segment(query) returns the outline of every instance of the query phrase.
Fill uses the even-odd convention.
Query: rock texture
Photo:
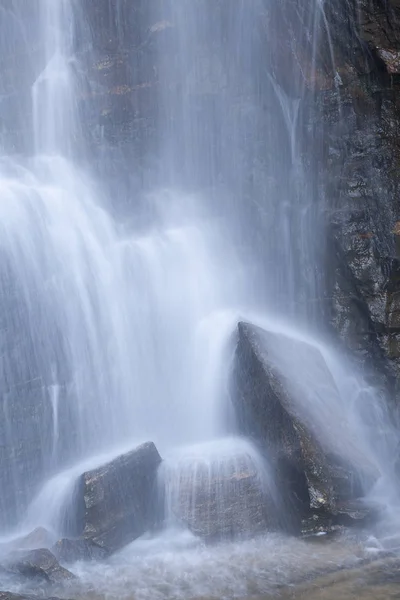
[[[339,394],[321,352],[315,347],[304,342],[262,329],[246,323],[240,323],[238,327],[238,340],[233,373],[233,396],[237,410],[239,426],[266,447],[269,459],[275,464],[279,478],[285,480],[292,473],[299,474],[291,491],[293,495],[304,497],[304,483],[307,488],[309,503],[308,510],[325,512],[334,515],[353,512],[348,503],[365,493],[376,480],[379,474],[358,450],[345,423],[341,421]],[[308,376],[312,362],[311,381],[304,380],[304,372]],[[322,393],[322,405],[318,405],[318,392]],[[337,440],[337,431],[341,431],[341,440]],[[325,414],[320,415],[320,409],[325,409]]]
[[[152,527],[156,519],[154,500],[156,472],[161,460],[154,443],[148,442],[106,464],[94,470],[86,472],[82,476],[77,509],[78,513],[83,507],[83,537],[104,549],[109,553],[114,552],[135,539]]]
[[[256,468],[248,456],[239,455],[205,461],[200,458],[189,465],[182,464],[166,475],[167,494],[169,495],[170,508],[178,520],[182,522],[193,533],[207,542],[236,539],[254,536],[266,530],[268,526],[275,525],[274,519],[275,515],[273,503],[263,486]]]
[[[357,352],[366,365],[380,375],[393,387],[399,375],[398,327],[397,322],[399,287],[399,175],[398,165],[400,157],[398,133],[400,119],[399,90],[400,13],[397,1],[364,0],[344,3],[336,0],[327,5],[327,15],[334,52],[334,68],[325,68],[326,88],[315,85],[316,117],[321,121],[314,125],[322,147],[319,165],[321,181],[325,192],[329,235],[327,260],[331,322],[350,348]]]
[[[277,262],[285,263],[279,252],[279,245],[263,216],[266,185],[270,202],[279,187],[279,197],[287,193],[282,173],[291,170],[286,151],[277,156],[268,149],[265,140],[279,138],[282,144],[282,122],[275,125],[269,119],[270,112],[277,115],[277,107],[268,105],[271,99],[270,75],[289,99],[302,96],[298,119],[298,132],[302,147],[297,150],[303,165],[306,186],[319,214],[314,230],[318,254],[326,257],[325,264],[315,266],[322,271],[318,275],[307,273],[323,284],[313,286],[316,296],[313,300],[347,345],[375,375],[374,381],[393,391],[400,370],[400,287],[399,250],[400,246],[399,159],[398,133],[400,118],[399,92],[400,78],[400,12],[397,0],[334,0],[324,4],[294,0],[283,3],[259,2],[252,38],[254,55],[265,57],[263,62],[252,61],[252,69],[257,70],[258,90],[249,89],[247,80],[241,80],[242,66],[228,56],[229,69],[234,71],[237,87],[226,79],[227,64],[217,64],[216,55],[225,57],[220,48],[209,61],[206,48],[198,47],[203,67],[195,75],[189,74],[190,86],[176,67],[175,49],[179,46],[179,30],[169,3],[153,2],[151,8],[142,1],[129,5],[85,0],[84,11],[95,33],[89,76],[94,92],[82,98],[85,113],[90,115],[91,146],[98,149],[99,143],[111,158],[102,168],[114,169],[118,149],[130,157],[134,154],[143,168],[140,175],[143,184],[159,140],[161,90],[157,63],[164,38],[168,35],[170,52],[165,58],[172,93],[177,95],[185,84],[199,113],[206,116],[212,94],[214,111],[221,104],[226,129],[215,131],[215,165],[220,177],[232,193],[238,188],[247,203],[247,218],[253,219],[254,240],[261,239],[257,250],[262,255],[268,237],[274,240]],[[228,174],[217,151],[220,146],[225,160],[230,152],[217,143],[218,135],[229,141],[231,133],[243,126],[241,119],[250,105],[263,110],[256,135],[252,130],[253,147],[243,139],[243,153],[235,158],[245,164],[249,175],[246,182],[234,181],[235,165],[228,165]],[[213,5],[219,38],[229,15],[229,3],[222,0]],[[294,239],[293,260],[302,255],[306,240]],[[294,283],[299,301],[303,301],[302,280],[300,275]],[[194,8],[207,5],[207,0],[196,0]],[[300,233],[294,213],[292,227]],[[211,43],[218,49],[217,36]],[[211,173],[201,173],[204,181]]]
[[[51,549],[56,558],[62,563],[72,563],[78,561],[83,561],[102,560],[107,556],[107,552],[103,547],[96,544],[90,540],[84,539],[60,539]]]
[[[72,573],[60,565],[54,555],[47,549],[39,549],[24,553],[16,553],[8,557],[5,566],[8,572],[30,579],[58,584],[75,578]]]

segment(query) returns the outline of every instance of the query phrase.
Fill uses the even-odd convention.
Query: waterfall
[[[286,562],[281,539],[274,534],[281,509],[274,462],[268,451],[241,436],[230,395],[230,377],[239,321],[245,319],[290,338],[292,345],[275,346],[270,362],[284,374],[299,411],[307,414],[331,450],[356,463],[367,457],[382,477],[370,496],[379,497],[390,489],[397,435],[385,406],[385,398],[332,341],[324,323],[324,201],[310,150],[309,114],[313,96],[307,78],[314,77],[318,40],[327,23],[322,2],[315,0],[311,17],[305,9],[289,17],[277,0],[267,7],[262,0],[151,0],[147,3],[102,2],[107,9],[99,17],[99,4],[74,0],[20,0],[0,4],[0,48],[14,56],[18,47],[23,48],[25,70],[0,83],[0,435],[5,468],[0,475],[0,534],[46,526],[56,538],[64,534],[78,476],[144,441],[153,440],[164,459],[157,479],[164,505],[163,533],[142,538],[107,565],[99,576],[106,591],[117,560],[122,582],[126,565],[133,556],[136,572],[148,574],[146,560],[150,552],[161,599],[163,571],[177,547],[191,550],[192,593],[203,594],[201,574],[193,575],[200,561],[208,569],[213,560],[188,531],[199,535],[198,515],[208,523],[203,539],[230,539],[215,551],[219,567],[218,590],[223,589],[233,560],[237,570],[234,580],[243,594],[253,595],[252,585],[241,583],[241,552],[233,542],[240,540],[249,564],[258,564],[260,549]],[[309,50],[312,71],[292,78],[293,48],[282,48],[279,36],[289,37],[295,32]],[[319,351],[327,370],[319,371],[311,355],[297,353],[299,340]],[[232,505],[241,515],[243,527],[256,537],[250,543],[231,519]],[[274,56],[288,51],[282,58],[284,74],[277,72]],[[97,567],[77,569],[90,582]],[[138,42],[129,47],[129,27],[138,34]],[[296,565],[304,548],[293,541]],[[204,506],[205,489],[213,502]],[[138,599],[148,595],[141,583]],[[185,586],[179,574],[179,595]],[[128,83],[117,80],[123,71]]]
[[[73,2],[47,0],[36,2],[37,34],[43,42],[31,87],[31,134],[26,146],[33,149],[32,157],[3,156],[0,161],[0,250],[5,262],[2,274],[6,353],[2,363],[3,413],[7,426],[6,441],[10,454],[22,446],[22,454],[10,467],[11,484],[2,504],[5,523],[28,523],[42,525],[52,491],[55,515],[62,514],[62,488],[69,494],[77,465],[105,452],[115,452],[151,438],[164,453],[175,447],[216,440],[232,434],[228,421],[227,377],[235,320],[231,316],[248,303],[247,292],[255,273],[247,268],[212,193],[188,189],[188,181],[167,177],[175,167],[163,163],[160,168],[167,184],[142,193],[138,206],[146,217],[139,227],[128,228],[115,219],[107,197],[87,171],[77,165],[77,157],[85,154],[79,133],[83,127],[77,106],[80,89],[79,61],[73,51],[80,14]],[[160,159],[176,151],[161,144]],[[21,30],[28,26],[19,13],[12,12],[13,18],[19,18]],[[27,439],[32,448],[28,464],[24,449]],[[38,496],[24,516],[32,492]],[[183,129],[177,135],[192,136]],[[53,530],[56,518],[49,517]],[[171,133],[165,141],[175,142]],[[165,98],[166,108],[172,100]]]

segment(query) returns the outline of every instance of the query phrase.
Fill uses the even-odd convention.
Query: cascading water
[[[153,439],[161,449],[215,439],[228,433],[222,404],[226,392],[222,364],[228,333],[224,311],[245,299],[246,277],[227,231],[220,226],[221,216],[213,213],[200,196],[177,190],[148,193],[145,202],[151,221],[146,229],[134,234],[115,222],[103,207],[98,189],[73,162],[74,137],[79,129],[76,108],[76,82],[73,53],[74,31],[73,4],[67,1],[37,3],[39,34],[44,41],[43,66],[32,85],[32,122],[34,157],[23,161],[2,158],[1,249],[6,261],[4,289],[15,288],[15,319],[24,325],[24,333],[15,352],[27,370],[16,383],[13,362],[3,364],[3,381],[22,385],[30,418],[38,427],[32,434],[33,476],[40,484],[66,466],[104,451],[129,447],[142,439]],[[29,424],[17,412],[16,425],[11,424],[6,440],[12,451],[28,434]],[[11,488],[22,492],[21,503],[16,506],[16,517],[21,519],[32,482],[28,478]],[[13,497],[4,505],[4,513],[9,515]],[[27,385],[37,381],[37,396]],[[22,480],[27,469],[21,457]],[[59,479],[54,476],[54,485],[59,488]],[[46,483],[49,497],[53,489]],[[29,522],[34,523],[31,507]]]
[[[7,132],[2,132],[4,147],[0,161],[0,255],[1,347],[0,380],[2,420],[0,431],[7,455],[16,457],[2,479],[1,520],[4,530],[16,525],[27,531],[41,524],[59,536],[66,518],[66,504],[80,473],[144,440],[153,439],[166,459],[158,477],[166,499],[167,527],[188,526],[196,533],[197,512],[214,510],[224,537],[231,537],[237,524],[218,516],[227,514],[226,498],[247,483],[258,507],[261,495],[274,512],[279,504],[272,468],[251,442],[236,437],[228,386],[237,322],[244,318],[293,337],[293,354],[287,355],[277,347],[273,359],[291,382],[301,409],[312,415],[323,436],[336,437],[344,419],[348,432],[342,453],[353,457],[366,456],[382,473],[397,437],[388,425],[379,445],[373,439],[371,421],[387,425],[387,417],[375,392],[323,342],[308,340],[323,353],[329,374],[317,372],[308,356],[297,357],[294,342],[303,336],[286,323],[315,313],[321,285],[318,250],[323,228],[314,187],[302,160],[305,92],[302,82],[293,81],[290,95],[264,61],[258,26],[268,27],[268,16],[261,0],[224,5],[213,0],[156,2],[142,9],[152,23],[147,32],[157,87],[157,137],[149,185],[129,201],[130,219],[119,220],[112,200],[115,189],[100,172],[97,182],[91,173],[80,103],[86,94],[95,108],[98,91],[89,63],[94,53],[85,20],[95,8],[69,0],[34,0],[29,6],[18,0],[1,9],[14,46],[17,39],[28,52],[35,34],[40,43],[25,76],[30,92],[20,157],[9,151]],[[185,578],[172,560],[195,548],[182,564],[189,571],[188,595],[216,592],[210,579],[202,582],[200,574],[211,569],[212,559],[184,529],[174,535],[141,540],[101,569],[80,567],[83,582],[99,579],[99,589],[109,592],[110,579],[124,580],[132,562],[143,578],[148,573],[147,560],[153,565],[146,588],[140,581],[137,597],[181,597],[185,590]],[[259,555],[274,551],[290,570],[293,566],[274,535],[258,541],[227,545],[215,550],[218,594],[249,594],[264,590],[261,583],[252,588],[243,560],[251,567]],[[123,20],[131,8],[118,0],[114,26],[122,54],[125,41]],[[243,521],[254,521],[254,506],[237,498]],[[311,30],[317,35],[324,12],[318,1]],[[274,559],[268,567],[257,566],[261,581],[277,568]],[[10,113],[6,90],[1,90],[0,115]],[[285,326],[265,320],[264,313],[287,317]],[[298,564],[305,547],[294,541],[293,564]],[[200,499],[206,487],[215,504],[204,507]],[[102,171],[111,155],[105,151],[97,156]],[[226,581],[233,560],[240,575]],[[170,574],[165,589],[160,583],[167,569]],[[210,525],[204,537],[219,536]],[[269,515],[257,515],[264,526]],[[126,91],[115,86],[117,97]]]

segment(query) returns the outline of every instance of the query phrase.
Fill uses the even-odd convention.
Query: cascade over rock
[[[181,481],[179,503],[176,511],[177,515],[192,533],[209,542],[250,537],[266,531],[268,524],[268,504],[267,499],[263,493],[256,473],[244,469],[223,478],[214,478],[210,483],[208,476],[202,478],[198,472],[196,482],[192,481],[190,477]]]
[[[63,538],[56,543],[51,549],[56,558],[62,563],[72,563],[78,561],[82,561],[103,560],[107,555],[107,550],[103,547],[95,543],[91,540],[85,539],[71,539]]]
[[[89,593],[99,597],[126,596],[127,579],[136,596],[155,585],[161,597],[228,597],[270,593],[268,566],[251,564],[249,578],[240,568],[231,581],[225,577],[227,559],[243,556],[238,544],[219,544],[215,556],[222,575],[202,587],[196,578],[215,573],[210,548],[185,563],[175,545],[194,538],[180,526],[207,541],[246,538],[276,528],[311,530],[366,520],[371,510],[362,500],[370,491],[397,499],[391,462],[400,435],[391,411],[400,389],[400,1],[393,0],[0,0],[0,535],[46,526],[53,540],[40,528],[15,544],[25,550],[9,556],[3,570],[25,584],[66,582],[74,577],[57,562],[100,561],[100,565],[81,565],[84,583],[97,579]],[[134,439],[155,439],[168,453],[198,443],[200,454],[168,469],[151,441],[102,465],[100,457]],[[230,388],[234,410],[227,391],[232,335],[239,314],[252,321],[254,312],[288,323],[281,330],[239,322]],[[101,561],[136,539],[134,564],[119,560]],[[160,471],[166,496],[166,512],[158,511]],[[118,591],[108,589],[109,572],[122,574]],[[330,349],[345,348],[335,367]],[[269,553],[276,536],[264,534],[265,547]],[[223,440],[234,433],[234,443],[225,454]],[[149,535],[162,523],[166,527],[156,539]],[[311,339],[317,330],[324,343]],[[0,593],[7,600],[24,598]]]
[[[364,494],[373,484],[380,474],[359,450],[352,438],[352,432],[346,431],[347,425],[340,413],[339,395],[331,374],[319,349],[305,342],[288,337],[284,334],[268,331],[247,323],[238,323],[238,340],[233,369],[233,396],[240,427],[264,446],[275,464],[279,476],[284,479],[294,471],[301,476],[297,481],[300,490],[294,490],[296,495],[303,495],[301,473],[305,476],[309,499],[309,510],[322,510],[334,515],[347,511],[346,504]],[[309,388],[302,378],[304,369],[311,366],[315,387]],[[325,414],[318,414],[317,394],[325,395]],[[328,405],[329,395],[334,406]],[[288,356],[294,360],[286,362]]]
[[[78,518],[82,510],[83,526],[82,530],[84,538],[105,549],[108,553],[112,553],[140,536],[154,524],[156,518],[155,509],[155,490],[156,472],[161,460],[160,456],[153,442],[148,442],[102,466],[82,475],[76,499],[76,506]]]
[[[269,478],[268,473],[262,464],[256,451],[248,441],[236,437],[218,443],[183,449],[176,459],[171,461],[166,460],[160,472],[160,482],[165,488],[165,497],[166,518],[175,520],[187,527],[192,533],[208,542],[246,538],[256,535],[276,526],[276,509],[274,503],[274,485]]]

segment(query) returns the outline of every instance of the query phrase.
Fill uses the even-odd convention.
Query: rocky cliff
[[[264,108],[266,131],[271,131],[267,90],[271,75],[287,96],[301,96],[301,154],[321,216],[320,225],[325,234],[314,232],[326,258],[324,286],[316,287],[316,301],[349,348],[358,352],[362,360],[393,383],[400,374],[400,206],[398,199],[400,146],[397,139],[400,122],[400,3],[396,0],[334,0],[328,3],[306,3],[296,0],[281,3],[265,2],[254,25],[254,49],[266,59],[257,64],[259,85],[251,102]],[[166,60],[174,61],[176,27],[166,3],[134,2],[85,0],[83,8],[93,33],[92,62],[89,79],[92,83],[91,93],[81,101],[90,118],[88,132],[97,151],[101,146],[112,159],[106,163],[112,171],[116,161],[136,160],[138,179],[145,180],[158,139],[157,123],[160,116],[160,88],[156,63],[157,45],[162,36],[171,36],[171,54]],[[257,152],[252,149],[247,181],[240,184],[242,196],[257,198],[256,214],[263,209],[260,188],[267,182],[277,186],[283,183],[275,178],[276,164],[260,142]],[[224,66],[205,61],[203,79],[194,80],[192,90],[200,109],[221,99],[225,101]],[[215,17],[223,26],[226,1],[215,2]],[[232,103],[244,105],[249,98],[238,91],[225,108],[229,114]],[[181,72],[171,69],[171,85],[178,94]],[[259,251],[263,252],[264,234],[260,231]],[[226,172],[221,172],[225,183],[233,185]],[[271,42],[271,27],[278,33]],[[268,157],[274,166],[268,168]],[[235,123],[227,121],[227,129]]]

